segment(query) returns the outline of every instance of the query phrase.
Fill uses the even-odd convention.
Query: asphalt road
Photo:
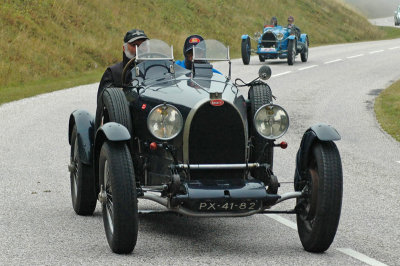
[[[394,24],[394,16],[390,16],[392,17],[381,18],[373,19],[369,19],[370,23],[374,25],[381,26],[388,26],[397,27]]]
[[[282,139],[290,144],[286,150],[276,149],[274,171],[282,184],[280,192],[292,191],[292,183],[295,164],[295,157],[303,132],[311,125],[321,122],[333,125],[343,137],[337,143],[342,159],[344,178],[344,193],[342,214],[336,238],[328,251],[322,254],[311,254],[303,250],[296,231],[294,216],[275,216],[257,215],[245,218],[205,219],[188,218],[166,213],[140,215],[138,244],[131,255],[117,255],[112,253],[106,241],[99,203],[93,217],[82,217],[75,215],[71,205],[68,166],[70,148],[67,141],[68,118],[73,109],[85,108],[94,114],[97,84],[77,87],[18,101],[0,106],[0,188],[0,265],[109,264],[181,265],[200,264],[255,265],[337,265],[400,265],[400,180],[398,174],[400,170],[400,144],[383,131],[376,120],[373,110],[374,99],[381,91],[400,77],[400,39],[395,40],[326,46],[310,49],[309,63],[301,63],[298,57],[294,66],[288,66],[285,61],[276,60],[265,62],[272,68],[273,76],[269,82],[278,104],[286,108],[290,116],[291,127]],[[249,81],[255,78],[261,65],[257,57],[252,57],[250,65],[244,66],[240,60],[233,60],[233,75]],[[156,205],[141,200],[140,209],[148,209]],[[292,208],[295,204],[292,200],[283,204],[278,208]],[[225,69],[221,62],[214,66],[221,70]]]

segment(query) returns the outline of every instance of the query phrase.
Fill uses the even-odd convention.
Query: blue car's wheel
[[[288,54],[287,59],[288,65],[293,65],[295,61],[296,51],[296,41],[294,40],[289,40],[288,43]]]
[[[265,62],[265,57],[263,55],[259,55],[259,58],[260,62]]]
[[[248,65],[250,61],[251,49],[250,37],[246,39],[242,39],[241,50],[243,64]]]
[[[307,62],[308,58],[308,48],[309,44],[308,37],[307,37],[305,42],[303,50],[301,54],[301,61],[303,62]]]

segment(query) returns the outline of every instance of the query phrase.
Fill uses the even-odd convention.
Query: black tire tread
[[[103,218],[108,242],[113,252],[120,254],[124,254],[131,253],[136,245],[138,232],[138,211],[136,186],[134,174],[134,170],[130,153],[126,143],[119,143],[105,142],[101,150],[100,155],[101,158],[107,157],[109,161],[110,175],[112,187],[114,212],[114,235],[107,231],[108,224],[107,222],[104,207],[103,210]]]
[[[307,62],[308,60],[308,55],[307,53],[307,57],[305,53],[301,53],[301,61],[303,62]],[[305,45],[306,43],[307,52],[308,54],[309,41],[307,36],[306,40]]]
[[[73,198],[73,190],[72,192],[73,181],[72,172],[70,176],[72,204],[75,212],[79,215],[85,216],[88,215],[92,215],[95,209],[97,201],[95,186],[95,182],[93,174],[91,170],[90,166],[83,164],[80,160],[78,151],[77,158],[78,156],[78,167],[77,196],[75,200]],[[71,136],[71,157],[72,159],[76,140],[77,142],[77,129],[75,124]]]
[[[295,60],[294,61],[293,53],[295,53],[294,47],[295,45],[295,41],[293,40],[289,40],[288,43],[288,55],[287,59],[288,65],[293,65]]]
[[[260,107],[268,103],[272,103],[272,92],[270,88],[267,84],[258,84],[253,86],[249,89],[249,93],[248,97],[251,102],[251,117],[249,118],[252,121],[256,112]],[[250,132],[253,137],[253,151],[250,156],[250,162],[255,162],[260,156],[263,152],[262,150],[265,145],[269,140],[266,139],[259,135],[251,121],[251,130]],[[271,144],[270,146],[261,158],[260,162],[266,162],[271,165],[272,170],[273,158],[273,148]]]
[[[320,174],[318,193],[318,201],[315,221],[311,233],[304,227],[299,215],[297,215],[298,231],[304,249],[310,252],[320,253],[326,251],[333,241],[338,227],[340,217],[343,192],[343,176],[340,155],[335,143],[330,141],[331,142],[320,142],[313,146],[313,152],[317,158],[317,164],[319,168],[319,176]],[[321,199],[320,195],[325,195]]]
[[[241,48],[242,60],[244,65],[248,65],[250,61],[250,53],[247,49],[247,44],[249,44],[249,48],[251,49],[251,45],[250,40],[249,38],[245,39],[242,39]]]
[[[125,126],[130,133],[132,130],[132,126],[130,114],[129,107],[125,94],[120,88],[107,88],[103,94],[103,99],[104,105],[108,112],[109,116],[110,122],[115,122]]]

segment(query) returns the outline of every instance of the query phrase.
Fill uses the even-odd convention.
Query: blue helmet
[[[191,50],[195,46],[199,43],[205,39],[202,36],[198,35],[192,35],[186,38],[183,49],[183,54],[185,58],[187,53],[187,52]]]

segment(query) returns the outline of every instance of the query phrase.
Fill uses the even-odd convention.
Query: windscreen
[[[137,60],[144,60],[148,59],[152,60],[159,59],[166,60],[164,59],[173,60],[173,54],[172,47],[168,45],[168,44],[161,40],[155,39],[151,39],[145,41],[138,47],[136,57],[137,55]]]
[[[194,60],[219,61],[229,61],[229,50],[225,45],[220,42],[216,40],[204,40],[195,46],[194,51],[193,58]]]

